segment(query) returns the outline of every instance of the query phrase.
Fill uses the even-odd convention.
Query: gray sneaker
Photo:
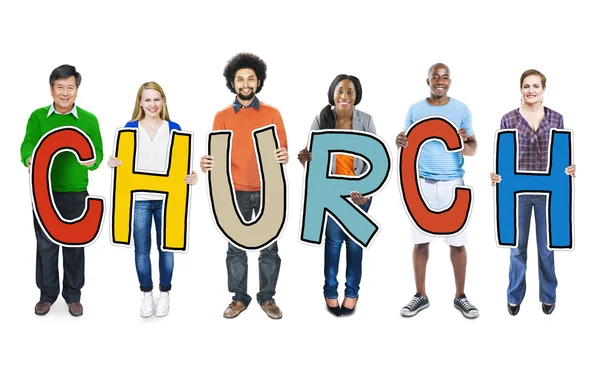
[[[459,297],[454,299],[454,307],[460,310],[464,317],[472,319],[479,317],[479,312],[476,307],[471,304],[467,299],[465,294],[461,294]]]
[[[410,302],[405,306],[401,309],[400,314],[405,317],[411,317],[415,315],[420,311],[429,307],[430,303],[427,297],[423,297],[420,293],[416,293]]]

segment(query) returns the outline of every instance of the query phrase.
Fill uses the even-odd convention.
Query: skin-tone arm
[[[462,139],[464,144],[464,148],[461,152],[462,155],[467,156],[474,156],[477,150],[477,145],[476,136],[472,135],[468,137],[467,134],[466,130],[462,128],[458,130],[458,133],[461,138]]]
[[[185,176],[184,181],[189,185],[196,185],[198,178],[196,171],[192,171],[192,173]]]
[[[205,155],[203,156],[202,156],[200,161],[201,171],[205,173],[212,170],[214,167],[214,157],[209,155]]]
[[[565,170],[565,174],[566,174],[573,177],[574,179],[576,176],[576,165],[574,164],[570,166],[568,166]],[[500,175],[494,173],[490,173],[490,175],[491,185],[494,186],[502,180]]]
[[[289,160],[289,156],[286,148],[279,148],[274,151],[275,158],[278,163],[283,164],[287,164]]]
[[[399,148],[405,148],[409,145],[408,144],[407,138],[404,131],[400,133],[399,133],[396,138],[396,146]]]
[[[312,159],[312,154],[306,149],[308,148],[305,148],[301,150],[298,155],[298,159],[304,167],[307,161],[310,162]]]

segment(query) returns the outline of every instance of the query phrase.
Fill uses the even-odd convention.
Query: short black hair
[[[76,87],[79,88],[82,79],[81,74],[77,71],[75,67],[67,64],[64,64],[54,69],[51,74],[49,80],[51,86],[53,86],[57,79],[64,78],[68,78],[74,75],[76,82]]]
[[[266,63],[259,57],[250,53],[239,53],[230,59],[224,69],[223,74],[226,79],[226,85],[232,93],[236,93],[233,84],[236,72],[241,69],[248,68],[253,70],[260,82],[257,88],[256,93],[261,91],[267,77],[266,71],[267,67]]]

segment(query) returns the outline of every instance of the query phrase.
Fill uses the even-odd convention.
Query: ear
[[[257,86],[258,88],[261,84],[261,80],[257,80]]]
[[[430,82],[429,79],[426,79],[426,82],[428,86],[430,86]]]

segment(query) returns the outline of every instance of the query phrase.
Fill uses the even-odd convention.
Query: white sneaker
[[[158,301],[157,308],[155,314],[158,317],[163,317],[169,314],[170,303],[169,292],[161,292]]]
[[[144,292],[143,295],[142,304],[140,310],[140,315],[141,317],[146,318],[151,317],[154,311],[154,301],[152,292]]]

